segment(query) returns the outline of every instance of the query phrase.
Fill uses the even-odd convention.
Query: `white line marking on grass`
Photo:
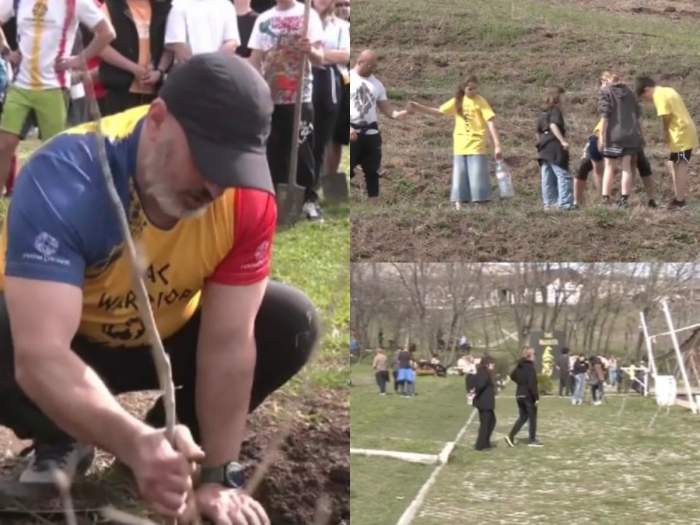
[[[447,443],[440,455],[440,462],[431,475],[421,488],[416,496],[412,501],[399,519],[396,525],[410,525],[415,517],[425,498],[428,492],[436,480],[443,467],[445,466],[454,447],[455,443],[459,442],[461,438],[474,418],[478,411],[473,409],[467,421],[458,434],[453,442]],[[445,452],[444,462],[442,457]]]
[[[427,464],[434,464],[438,463],[438,455],[432,454],[426,454],[403,452],[384,450],[351,448],[349,453],[353,454],[378,457],[386,457],[403,460],[409,462]]]

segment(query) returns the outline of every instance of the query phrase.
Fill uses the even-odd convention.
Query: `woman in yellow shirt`
[[[471,76],[458,85],[455,96],[438,108],[426,106],[415,102],[409,102],[408,111],[418,111],[429,115],[454,117],[455,121],[453,136],[453,150],[454,156],[451,195],[450,199],[456,209],[460,209],[464,203],[489,201],[491,197],[491,185],[489,175],[489,167],[487,134],[493,145],[495,159],[499,161],[502,157],[499,135],[495,123],[495,114],[487,101],[478,94],[478,81],[475,76]]]

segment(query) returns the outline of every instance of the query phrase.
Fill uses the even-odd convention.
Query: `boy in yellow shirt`
[[[682,99],[675,89],[669,87],[657,86],[654,80],[649,77],[638,77],[636,81],[636,91],[639,98],[653,104],[658,116],[662,118],[665,139],[670,150],[668,164],[673,180],[675,197],[669,204],[668,208],[681,208],[685,206],[688,193],[688,166],[693,150],[699,146],[697,130]]]

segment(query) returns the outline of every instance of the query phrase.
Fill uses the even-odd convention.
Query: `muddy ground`
[[[274,525],[307,525],[314,522],[319,502],[328,498],[331,510],[330,520],[323,522],[334,525],[349,524],[349,398],[346,390],[324,390],[300,399],[288,397],[281,393],[274,394],[250,417],[249,434],[243,446],[241,457],[243,463],[250,466],[246,472],[250,475],[265,453],[278,428],[291,420],[291,430],[284,439],[278,459],[274,461],[256,495],[266,509]],[[90,509],[109,503],[123,510],[144,514],[143,507],[139,504],[134,485],[123,466],[115,465],[110,456],[100,452],[88,476],[89,483],[97,488],[97,495],[75,501],[76,508]],[[59,508],[56,501],[44,500],[32,503],[33,513],[26,509],[21,513],[11,514],[0,512],[0,525],[37,525],[41,523],[63,523],[61,516],[49,513]],[[10,479],[21,467],[21,461],[17,455],[28,443],[17,440],[7,429],[0,428],[0,474],[3,479]],[[151,392],[121,396],[122,403],[132,412],[142,417],[155,397]],[[81,523],[102,523],[95,512],[80,513]],[[24,502],[17,502],[15,507],[18,511]]]

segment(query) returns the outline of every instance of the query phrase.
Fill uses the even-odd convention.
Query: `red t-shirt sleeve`
[[[276,227],[277,210],[275,196],[263,190],[247,189],[237,189],[234,195],[234,215],[233,244],[231,249],[208,279],[216,283],[230,285],[249,285],[260,281],[269,275],[271,261],[272,243]]]

